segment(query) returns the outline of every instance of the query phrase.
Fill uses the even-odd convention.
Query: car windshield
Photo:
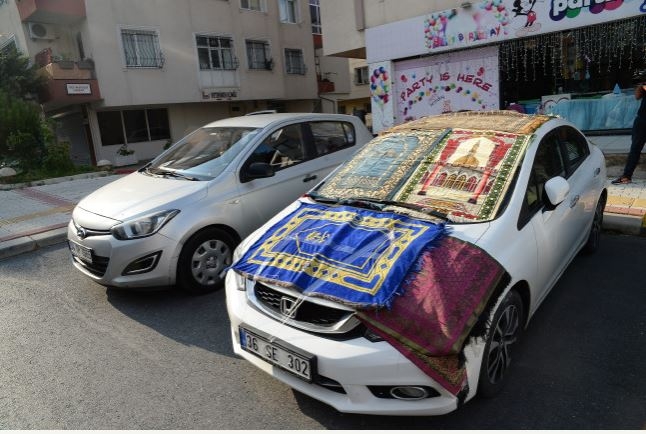
[[[249,141],[259,133],[260,129],[249,127],[204,127],[198,129],[179,141],[145,167],[147,173],[157,175],[181,174],[181,179],[208,180],[218,176]],[[177,175],[171,176],[180,179]]]
[[[420,216],[442,218],[454,222],[475,223],[493,220],[504,203],[504,198],[513,186],[514,175],[529,142],[529,135],[501,132],[439,128],[421,131],[392,132],[376,138],[360,150],[355,157],[334,173],[318,190],[311,193],[312,198],[321,202],[345,204],[383,209],[390,208]]]

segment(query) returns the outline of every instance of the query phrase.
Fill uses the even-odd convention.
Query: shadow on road
[[[233,353],[230,335],[230,326],[226,310],[224,289],[202,296],[192,296],[183,294],[176,290],[169,288],[152,291],[137,291],[112,288],[106,288],[107,301],[121,312],[134,320],[151,328],[163,335],[183,344],[202,348],[221,355],[236,357]]]
[[[604,234],[599,252],[592,256],[578,255],[574,260],[533,317],[513,354],[507,386],[493,399],[475,398],[453,413],[435,417],[394,417],[342,414],[330,407],[298,392],[294,392],[300,411],[322,423],[328,429],[514,429],[646,429],[646,364],[646,318],[643,313],[646,306],[646,272],[644,266],[646,239]]]

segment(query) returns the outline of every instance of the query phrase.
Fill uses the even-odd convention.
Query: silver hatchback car
[[[358,117],[344,115],[279,113],[237,117],[216,121],[194,131],[138,171],[109,184],[86,197],[75,207],[68,229],[68,242],[73,263],[78,270],[102,285],[126,288],[176,285],[189,293],[205,293],[221,287],[225,270],[231,263],[233,249],[244,238],[284,207],[318,183],[339,164],[345,161],[362,145],[372,139],[372,135]]]

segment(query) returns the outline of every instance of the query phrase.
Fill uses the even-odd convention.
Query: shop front
[[[646,81],[646,7],[641,1],[557,0],[542,2],[535,0],[484,0],[472,3],[464,2],[461,8],[447,10],[371,28],[366,30],[367,59],[369,64],[373,128],[377,132],[390,126],[428,115],[465,110],[513,109],[529,113],[552,113],[570,120],[589,135],[624,135],[629,133],[638,105],[634,97],[634,88],[638,82]]]

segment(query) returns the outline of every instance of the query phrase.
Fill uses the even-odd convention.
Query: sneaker
[[[627,184],[631,183],[631,178],[630,178],[626,176],[620,176],[620,177],[615,179],[611,181],[611,184],[616,184],[614,185],[621,184]]]

